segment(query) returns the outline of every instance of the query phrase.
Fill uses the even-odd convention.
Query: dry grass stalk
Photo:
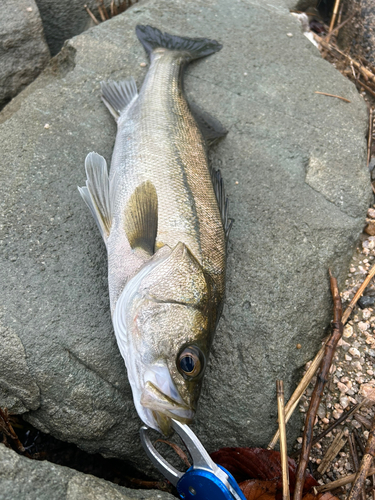
[[[118,11],[117,6],[115,3],[115,0],[112,0],[111,3],[110,7],[111,13],[111,17],[113,17],[117,15],[118,15]]]
[[[87,5],[85,3],[84,7],[91,18],[96,25],[100,24],[99,23],[99,22],[94,15]]]
[[[365,449],[365,453],[361,461],[360,467],[356,475],[350,492],[347,500],[357,500],[361,496],[364,484],[375,455],[375,417],[374,417],[371,431],[370,431],[368,440]]]
[[[345,439],[342,439],[344,432],[342,429],[335,437],[333,441],[329,447],[317,470],[322,476],[326,471],[334,459],[343,447],[345,444]]]
[[[353,482],[356,476],[356,474],[354,473],[335,481],[316,487],[313,488],[315,494],[322,493],[333,490],[340,487]],[[375,474],[375,468],[373,468],[368,471],[367,476],[369,476],[373,474]]]
[[[287,423],[289,420],[300,399],[314,376],[323,358],[325,351],[325,342],[312,362],[310,366],[301,380],[288,402],[285,406],[285,422]],[[278,430],[268,445],[266,449],[273,449],[277,443],[279,439],[280,434],[279,430]]]
[[[368,138],[367,157],[367,164],[368,166],[371,158],[372,134],[372,130],[373,114],[373,110],[371,106],[369,109],[369,121]]]
[[[337,281],[330,272],[330,277],[331,291],[333,299],[333,331],[325,346],[325,353],[318,373],[316,385],[312,394],[309,408],[306,417],[300,459],[296,473],[296,479],[294,495],[294,500],[301,500],[302,496],[306,469],[309,458],[312,442],[314,425],[317,412],[329,374],[329,370],[331,365],[333,356],[338,342],[342,336],[343,331],[341,298],[338,290]]]
[[[289,479],[289,469],[288,464],[287,445],[285,423],[284,393],[284,388],[282,380],[277,380],[276,383],[277,398],[278,410],[278,417],[280,437],[280,447],[281,463],[282,471],[283,487],[283,491],[282,496],[283,500],[290,500]]]
[[[370,430],[372,426],[372,425],[371,421],[362,415],[360,414],[356,414],[354,418],[368,430]]]
[[[375,264],[371,269],[368,275],[363,282],[351,301],[344,313],[342,317],[342,323],[344,326],[347,321],[357,302],[362,295],[364,291],[375,274]]]
[[[360,86],[374,97],[375,97],[375,91],[370,88],[370,87],[365,84],[360,80],[357,80],[357,81],[359,85]]]
[[[315,91],[315,94],[319,94],[323,95],[337,98],[342,100],[348,103],[351,103],[351,101],[343,97],[336,95],[335,95],[328,93],[317,91]]]
[[[369,401],[365,399],[360,403],[358,403],[348,410],[345,410],[341,416],[330,425],[322,432],[315,438],[314,438],[312,442],[312,447],[317,443],[325,436],[335,428],[342,423],[351,416],[360,410],[361,407]],[[300,455],[301,451],[302,450],[298,450],[289,455],[292,459]]]
[[[102,21],[103,22],[107,20],[107,17],[105,16],[105,12],[104,12],[106,9],[100,5],[98,5],[98,11]]]
[[[329,31],[327,37],[327,41],[328,43],[332,34],[333,29],[336,19],[339,9],[340,4],[340,0],[335,0],[334,8],[329,29]]]

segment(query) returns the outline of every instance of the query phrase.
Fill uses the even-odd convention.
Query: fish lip
[[[167,395],[158,388],[156,384],[152,383],[151,381],[147,381],[142,392],[140,402],[143,407],[151,410],[153,414],[159,414],[162,420],[168,419],[170,426],[170,419],[175,419],[183,423],[190,423],[193,419],[196,412],[183,402],[182,399],[177,400]],[[155,419],[158,423],[159,419],[154,415]]]

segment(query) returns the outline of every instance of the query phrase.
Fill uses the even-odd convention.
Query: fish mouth
[[[195,413],[189,406],[185,404],[180,396],[176,399],[169,396],[162,391],[152,382],[149,379],[145,384],[141,397],[140,403],[144,408],[148,408],[151,412],[157,426],[163,434],[167,436],[172,433],[171,418],[187,424],[193,420]]]

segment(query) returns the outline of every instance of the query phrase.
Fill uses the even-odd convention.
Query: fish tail
[[[186,52],[188,61],[204,57],[219,51],[222,47],[221,44],[214,40],[203,38],[193,38],[181,37],[164,33],[157,29],[148,25],[137,25],[136,30],[136,35],[148,54],[151,55],[152,51],[158,48],[165,48],[170,50]]]

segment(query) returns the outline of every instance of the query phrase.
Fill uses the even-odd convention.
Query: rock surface
[[[288,398],[304,363],[313,356],[332,316],[327,267],[342,277],[364,222],[372,194],[366,164],[367,107],[353,85],[320,56],[319,52],[304,36],[282,0],[271,0],[267,3],[218,0],[190,2],[188,15],[183,0],[150,0],[68,42],[49,69],[0,113],[0,134],[4,228],[2,232],[0,279],[4,285],[2,326],[15,341],[2,356],[7,360],[16,351],[27,377],[22,392],[10,362],[0,364],[1,403],[22,412],[33,425],[64,440],[73,441],[86,450],[129,459],[146,468],[138,436],[140,423],[134,408],[124,366],[114,338],[109,311],[105,249],[91,215],[80,198],[76,186],[85,182],[84,158],[93,149],[110,160],[117,127],[100,100],[100,81],[109,78],[116,80],[132,75],[140,85],[147,70],[139,64],[148,60],[134,33],[136,24],[151,24],[175,34],[212,37],[223,43],[222,51],[189,67],[185,78],[187,94],[229,128],[229,135],[211,152],[214,166],[221,168],[231,203],[230,214],[236,220],[230,237],[226,302],[211,354],[194,429],[210,451],[226,445],[266,445],[276,428],[275,379],[284,379]],[[351,103],[315,94],[316,89],[346,97]],[[296,425],[289,429],[291,439],[299,431]]]
[[[20,456],[0,443],[0,500],[49,500],[53,499],[64,500],[95,500],[99,499],[114,500],[130,500],[134,499],[143,500],[172,500],[176,497],[164,492],[127,489],[91,475],[81,473],[69,468],[54,464],[47,461],[41,461],[33,460]]]
[[[46,39],[52,55],[56,55],[62,47],[65,41],[81,33],[94,25],[94,23],[85,9],[83,5],[87,5],[99,21],[100,19],[97,9],[98,3],[96,0],[66,0],[62,1],[50,0],[35,0],[38,5],[44,28]],[[104,4],[108,11],[112,0],[104,0]]]
[[[49,61],[49,50],[44,38],[43,29],[37,6],[34,0],[3,0],[1,6],[0,31],[0,109],[19,92],[36,78]]]

